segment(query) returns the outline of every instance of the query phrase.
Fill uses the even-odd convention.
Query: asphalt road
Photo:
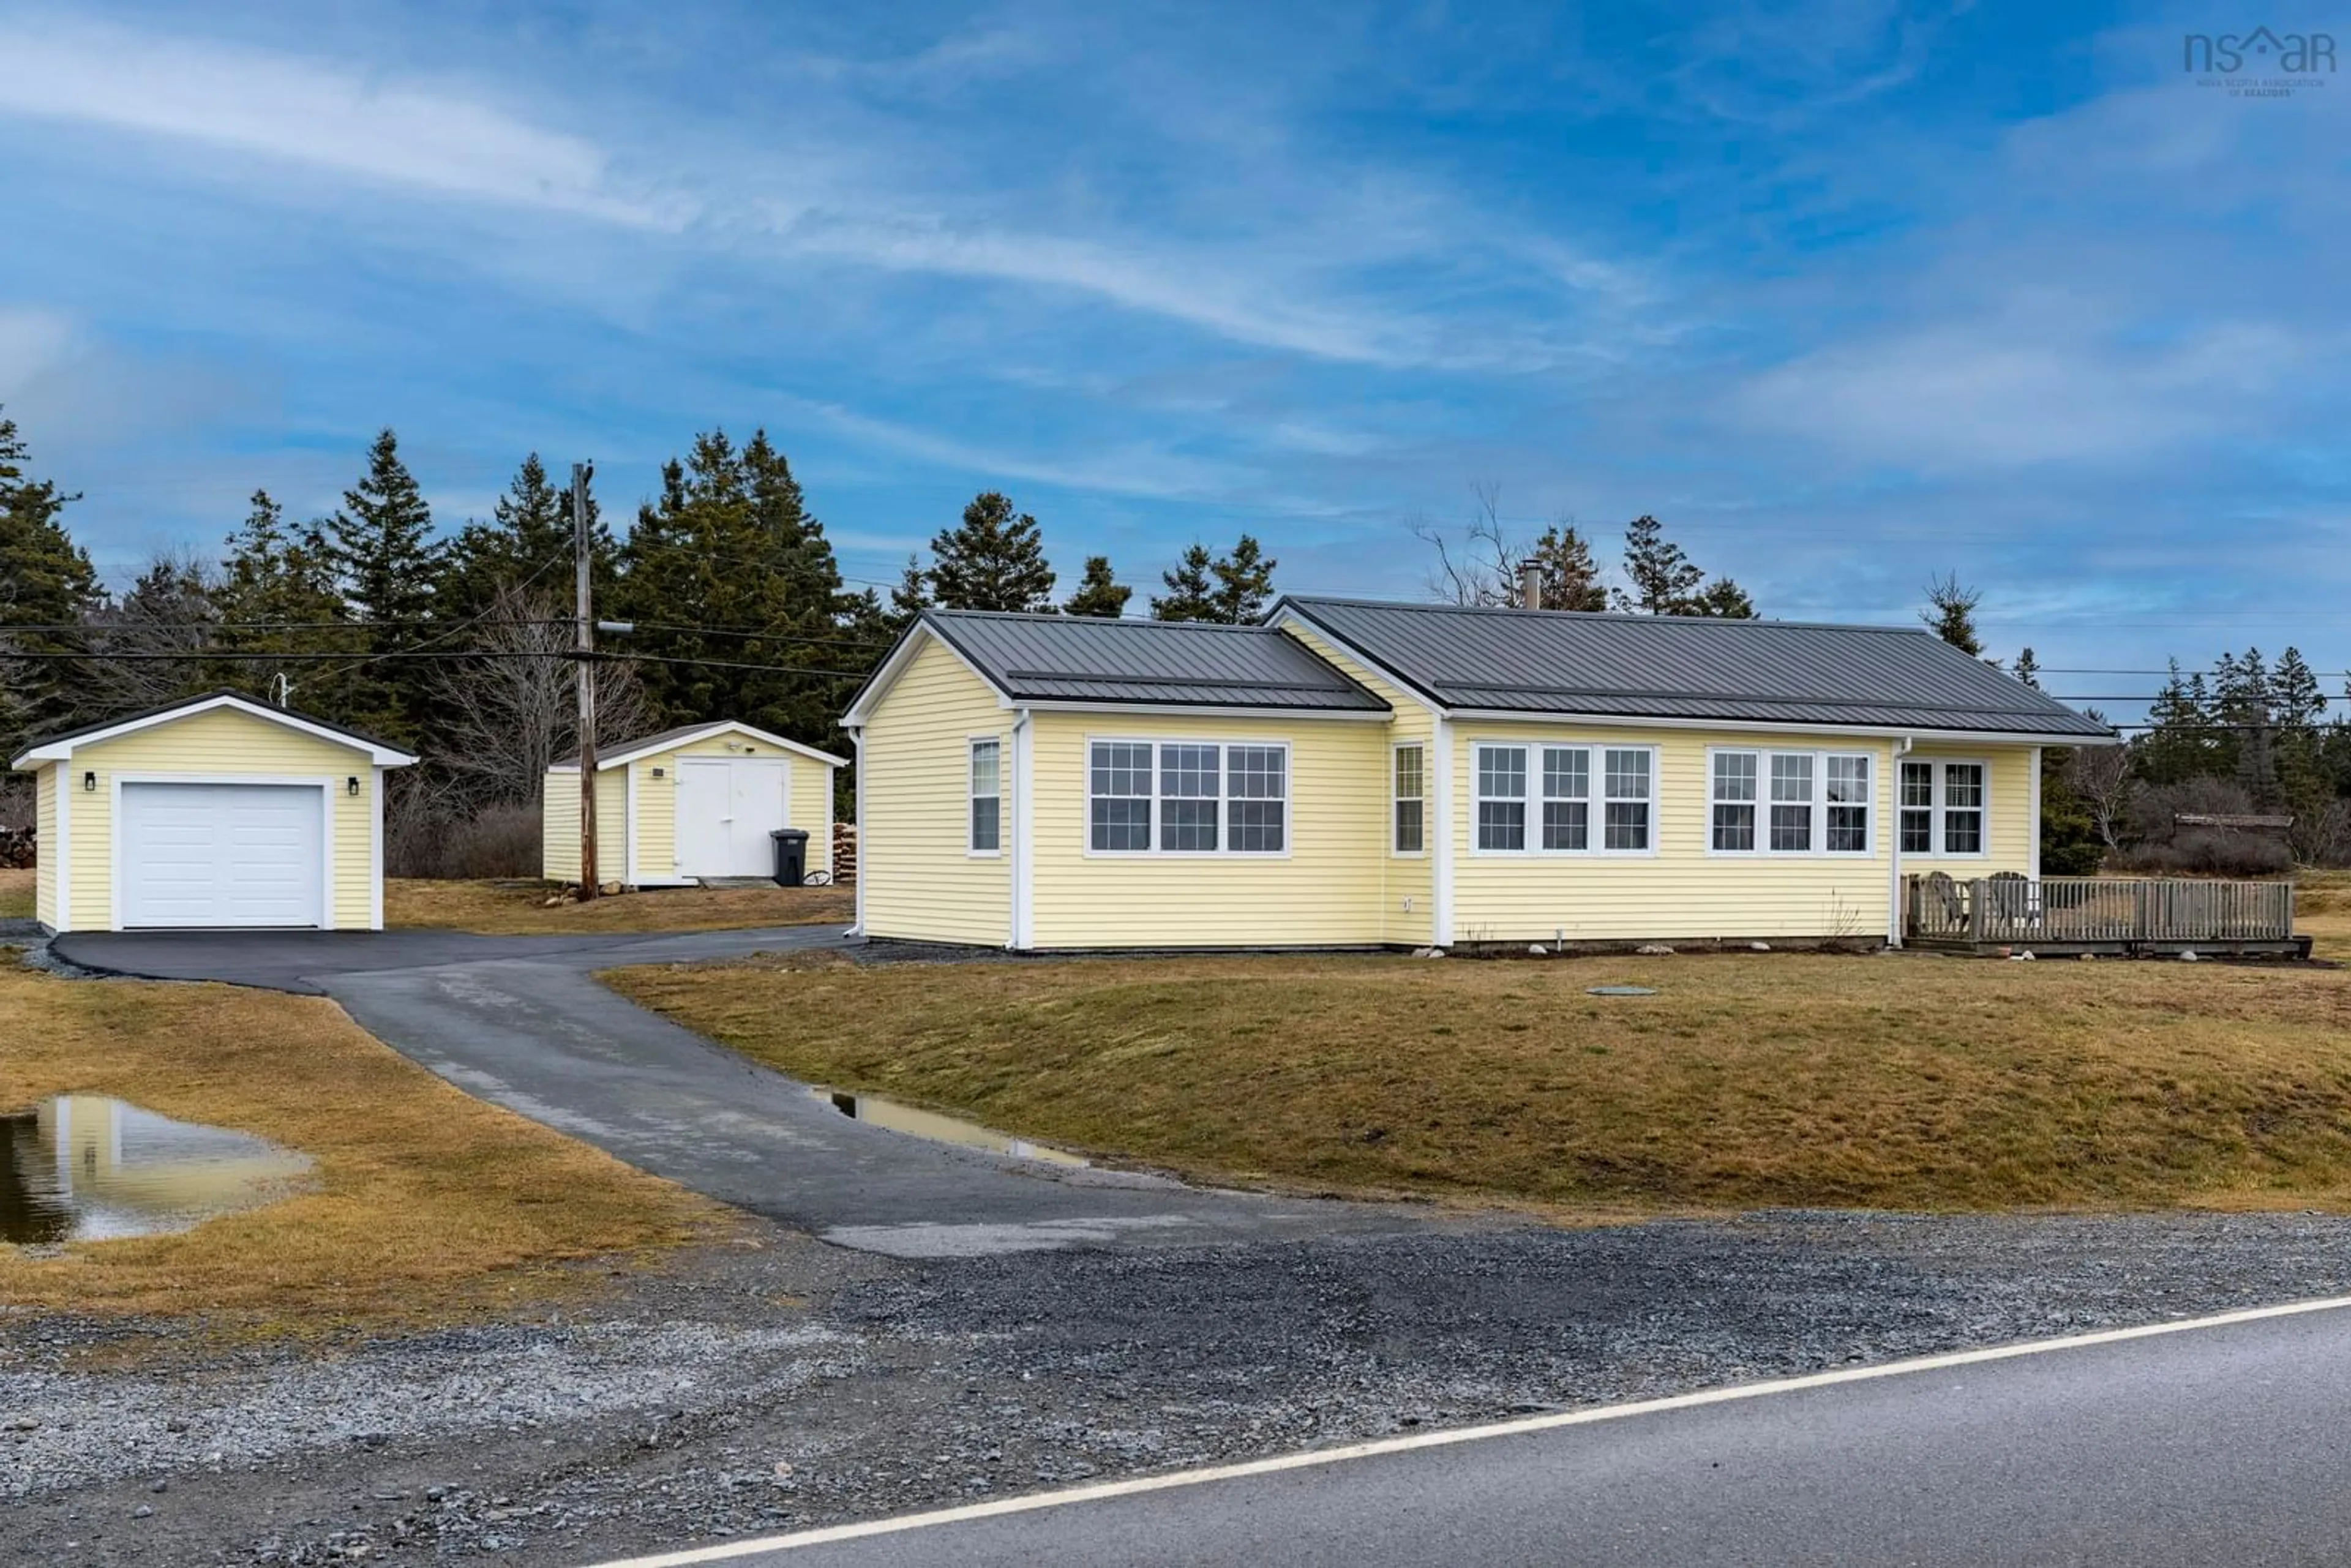
[[[911,1568],[919,1564],[1343,1565],[1346,1568],[1458,1563],[1746,1564],[2336,1564],[2351,1558],[2351,1312],[2328,1311],[1605,1420],[1530,1435],[1467,1442],[730,1559],[769,1568]]]
[[[332,997],[370,1033],[462,1088],[717,1199],[851,1248],[907,1258],[949,1258],[1101,1246],[1178,1246],[1398,1229],[1433,1224],[1427,1208],[1305,1200],[1204,1190],[1139,1174],[1057,1166],[913,1138],[846,1117],[802,1085],[634,1006],[594,981],[596,969],[841,945],[834,928],[802,926],[656,936],[492,937],[444,932],[70,934],[50,944],[55,957],[89,969],[160,978],[216,980]]]

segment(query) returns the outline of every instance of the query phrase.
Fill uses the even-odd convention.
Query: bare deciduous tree
[[[435,737],[438,761],[468,794],[483,803],[536,802],[549,766],[576,753],[579,744],[573,665],[560,655],[571,647],[574,630],[551,601],[507,588],[499,591],[480,630],[477,645],[488,656],[445,664],[435,679],[437,705],[444,716]],[[633,737],[653,728],[650,706],[633,669],[620,664],[599,664],[595,671],[599,733],[609,740]]]
[[[1607,608],[1600,572],[1572,517],[1562,517],[1532,539],[1513,536],[1499,517],[1500,486],[1490,480],[1470,485],[1476,507],[1471,518],[1457,532],[1423,517],[1407,523],[1414,535],[1435,549],[1438,563],[1426,580],[1432,596],[1466,606],[1524,608],[1520,567],[1532,563],[1541,583],[1541,609],[1594,611]]]
[[[2074,747],[2064,761],[2064,779],[2085,804],[2100,838],[2109,850],[2120,848],[2120,831],[2128,819],[2137,787],[2127,749],[2119,746]]]

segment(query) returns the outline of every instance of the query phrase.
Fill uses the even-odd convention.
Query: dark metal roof
[[[1057,615],[930,610],[922,622],[1014,700],[1252,707],[1288,710],[1388,711],[1384,701],[1286,635],[1270,628]]]
[[[1857,726],[1874,727],[2111,737],[2112,730],[1920,629],[1562,612],[1534,612],[1311,597],[1288,597],[1281,601],[1306,622],[1368,656],[1441,706],[1497,711]]]

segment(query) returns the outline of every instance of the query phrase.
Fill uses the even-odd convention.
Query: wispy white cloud
[[[12,17],[0,57],[0,113],[81,123],[239,152],[340,174],[442,194],[568,213],[632,226],[677,227],[691,216],[691,206],[675,195],[632,192],[616,179],[611,159],[588,140],[546,129],[481,101],[477,93],[378,80],[349,68],[292,55],[79,24]]]
[[[1037,457],[1017,454],[991,444],[965,441],[862,413],[836,404],[779,396],[769,401],[789,404],[838,434],[865,445],[979,476],[1025,479],[1076,491],[1159,499],[1200,499],[1231,493],[1255,476],[1235,465],[1174,454],[1146,444],[1126,443],[1074,458]]]

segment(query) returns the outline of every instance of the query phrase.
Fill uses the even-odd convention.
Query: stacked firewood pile
[[[36,832],[31,829],[11,829],[0,826],[0,869],[23,869],[34,867],[37,858]]]
[[[834,822],[832,829],[832,882],[837,885],[845,885],[856,882],[858,831],[854,823]]]

